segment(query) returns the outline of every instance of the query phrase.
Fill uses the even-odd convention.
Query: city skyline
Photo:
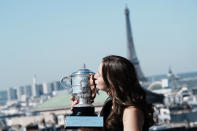
[[[119,55],[126,57],[126,26],[124,10],[125,8],[125,1],[90,1],[90,0],[74,2],[75,1],[45,1],[37,1],[0,1],[0,15],[1,19],[0,24],[0,57],[1,61],[0,68],[0,90],[16,86],[33,84],[32,79],[36,73],[38,83],[42,83],[46,82],[59,80],[62,76],[68,75],[82,67],[85,62],[87,69],[97,72],[100,62],[104,56],[112,54]],[[174,73],[197,71],[197,62],[195,59],[197,47],[197,40],[195,36],[197,33],[197,4],[196,0],[184,1],[175,0],[173,1],[159,1],[153,0],[142,2],[135,0],[126,2],[130,12],[130,18],[135,48],[143,73],[147,76],[161,74],[167,74],[170,66]]]

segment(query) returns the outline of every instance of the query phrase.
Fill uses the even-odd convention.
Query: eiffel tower
[[[135,67],[137,74],[139,80],[142,86],[143,87],[147,87],[148,82],[146,77],[144,75],[141,69],[136,53],[134,45],[133,37],[132,36],[132,32],[130,24],[129,14],[129,10],[126,6],[125,10],[126,22],[127,39],[127,59],[131,61]],[[163,95],[154,93],[145,89],[147,96],[147,98],[146,98],[149,103],[163,103],[164,97]]]
[[[134,45],[134,41],[133,40],[131,27],[130,23],[129,14],[129,10],[126,6],[125,10],[126,22],[127,41],[127,59],[131,61],[135,67],[139,81],[143,82],[147,81],[147,80],[144,75],[141,69],[136,53]]]

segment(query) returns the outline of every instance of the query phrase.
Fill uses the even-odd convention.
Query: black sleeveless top
[[[123,131],[123,122],[121,121],[117,127],[113,127],[113,129],[109,129],[105,126],[106,120],[111,112],[112,108],[112,100],[109,98],[107,98],[105,102],[101,111],[100,115],[103,116],[104,120],[104,127],[105,131]]]
[[[117,127],[113,127],[113,129],[109,129],[105,127],[106,120],[110,113],[111,113],[112,109],[112,100],[109,98],[107,98],[105,102],[101,111],[100,116],[103,116],[104,118],[104,127],[105,131],[123,131],[123,125],[122,118],[118,126]],[[149,125],[146,124],[146,120],[144,120],[143,131],[149,131],[149,128],[147,126]]]

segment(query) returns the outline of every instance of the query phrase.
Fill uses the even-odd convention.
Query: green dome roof
[[[60,94],[55,96],[41,104],[37,105],[34,109],[35,110],[53,109],[55,109],[69,107],[71,106],[71,102],[72,102],[70,99],[71,95],[70,94],[66,94],[66,93],[64,94]],[[94,101],[93,105],[103,104],[106,99],[107,99],[108,95],[103,91],[99,91],[99,96],[98,93]]]

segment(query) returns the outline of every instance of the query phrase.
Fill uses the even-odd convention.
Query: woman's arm
[[[142,131],[144,122],[144,119],[143,112],[139,109],[133,106],[131,106],[126,108],[125,107],[123,114],[123,123],[124,131]]]

